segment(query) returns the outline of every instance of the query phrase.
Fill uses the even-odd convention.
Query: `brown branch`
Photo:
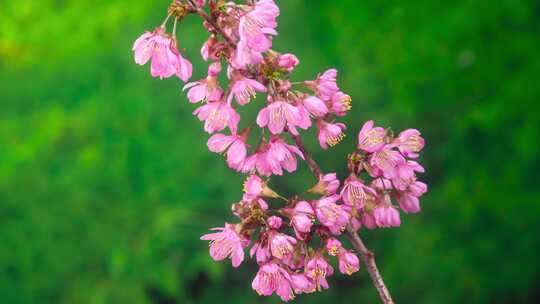
[[[388,290],[381,276],[375,261],[375,257],[373,253],[367,249],[363,242],[357,233],[349,225],[347,228],[347,235],[351,243],[360,254],[367,268],[367,270],[376,288],[383,303],[388,304],[392,304],[394,303]]]
[[[381,301],[385,304],[392,304],[394,303],[380,273],[376,264],[374,254],[369,250],[367,248],[359,236],[349,224],[346,233],[351,243],[359,254],[360,254],[370,276],[379,294]],[[318,179],[321,174],[321,170],[317,164],[306,149],[300,136],[291,134],[291,136],[301,152],[303,153],[306,163],[314,176]]]
[[[212,26],[224,39],[233,49],[236,49],[236,45],[232,38],[226,33],[222,30],[222,28],[218,25],[216,20],[205,12],[205,11],[200,8],[196,8],[198,7],[191,1],[193,0],[188,0],[188,1],[193,7],[193,11],[200,16]]]
[[[322,173],[318,165],[308,152],[303,143],[300,136],[290,133],[296,145],[302,153],[304,157],[305,161],[308,166],[310,170],[317,179],[319,179]]]

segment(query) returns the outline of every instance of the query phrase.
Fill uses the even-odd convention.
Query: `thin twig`
[[[302,153],[304,157],[306,163],[313,174],[318,180],[321,175],[321,171],[318,165],[315,161],[310,155],[304,145],[300,137],[289,132],[291,136],[295,142],[296,145]]]
[[[388,289],[385,284],[381,276],[375,261],[375,257],[373,253],[367,249],[362,240],[356,232],[349,225],[347,228],[347,235],[351,243],[360,254],[361,255],[366,266],[369,274],[376,288],[383,303],[388,304],[392,304],[394,303]]]
[[[204,19],[219,33],[230,46],[234,49],[236,48],[236,45],[232,38],[226,33],[222,30],[222,29],[217,23],[215,19],[209,15],[203,10],[201,8],[197,8],[197,6],[191,1],[193,0],[188,0],[193,7],[195,12],[196,13]]]

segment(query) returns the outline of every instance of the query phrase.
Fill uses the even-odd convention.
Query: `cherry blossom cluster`
[[[291,76],[300,61],[294,54],[277,52],[271,48],[280,11],[274,0],[248,1],[242,4],[217,0],[176,0],[169,6],[166,20],[153,31],[145,33],[135,41],[133,48],[136,63],[142,65],[151,62],[151,76],[163,78],[176,76],[184,82],[188,101],[199,106],[193,112],[204,125],[204,130],[211,135],[206,144],[210,151],[225,155],[227,166],[236,171],[247,174],[242,199],[232,205],[232,210],[239,220],[234,224],[229,223],[200,238],[210,242],[210,255],[216,262],[230,257],[233,267],[237,267],[244,261],[246,248],[260,267],[251,285],[259,295],[269,296],[275,293],[284,301],[292,300],[296,294],[309,293],[329,288],[327,278],[334,273],[332,257],[340,272],[349,276],[360,269],[360,261],[356,253],[342,245],[339,239],[347,229],[398,227],[401,223],[399,209],[406,213],[420,212],[419,199],[427,190],[427,185],[416,180],[416,173],[425,171],[416,161],[425,143],[418,130],[409,129],[394,137],[390,130],[374,126],[373,120],[365,123],[359,132],[357,150],[348,156],[349,175],[342,184],[335,173],[323,174],[315,170],[319,178],[318,183],[304,194],[287,199],[268,187],[270,176],[296,171],[298,158],[308,161],[305,149],[299,144],[301,131],[316,127],[319,146],[325,150],[341,142],[345,135],[346,125],[335,121],[351,110],[351,98],[337,86],[337,70],[330,69],[320,74],[313,80],[293,83]],[[177,24],[190,13],[203,17],[203,25],[210,35],[199,51],[203,59],[208,62],[207,77],[190,83],[192,65],[179,50],[176,35]],[[257,120],[241,124],[240,108],[250,103],[260,103]],[[254,133],[257,145],[248,144]],[[169,33],[167,29],[171,21],[174,29]]]

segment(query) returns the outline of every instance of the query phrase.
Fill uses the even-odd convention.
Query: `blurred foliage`
[[[147,67],[134,66],[131,51],[132,42],[145,29],[160,24],[168,1],[133,1],[7,0],[0,3],[0,246],[0,299],[5,303],[276,303],[276,298],[260,298],[249,288],[257,267],[251,262],[234,271],[228,263],[212,263],[207,252],[207,244],[197,239],[208,229],[231,219],[229,204],[240,198],[242,176],[227,169],[220,156],[208,153],[200,123],[190,114],[194,107],[187,103],[177,79],[161,81],[150,78]],[[327,67],[339,68],[341,87],[353,96],[354,108],[346,119],[351,134],[344,143],[326,153],[317,149],[312,131],[305,135],[325,171],[336,170],[345,177],[344,157],[354,146],[356,129],[368,118],[398,130],[413,126],[423,131],[428,143],[422,161],[428,172],[422,177],[431,185],[421,214],[406,216],[401,229],[363,232],[369,245],[377,254],[381,270],[398,303],[539,303],[540,261],[535,257],[540,248],[540,194],[539,189],[540,87],[537,80],[540,73],[540,5],[538,1],[503,0],[425,1],[291,0],[278,2],[283,9],[275,49],[297,53],[302,62],[296,74],[297,79],[310,79]],[[376,302],[376,293],[364,271],[350,278],[336,275],[330,280],[332,288],[324,293],[297,297],[297,303]],[[179,27],[181,45],[197,68],[195,79],[206,71],[197,53],[205,37],[195,17],[189,17]],[[298,174],[273,180],[274,187],[289,195],[314,183],[303,164]]]

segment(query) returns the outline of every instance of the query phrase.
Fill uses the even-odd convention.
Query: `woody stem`
[[[189,3],[193,6],[194,12],[200,16],[207,22],[211,25],[214,30],[218,32],[229,45],[234,49],[236,48],[236,45],[232,38],[226,33],[223,30],[217,23],[217,21],[213,17],[209,15],[203,10],[195,5],[192,0],[188,0]]]

